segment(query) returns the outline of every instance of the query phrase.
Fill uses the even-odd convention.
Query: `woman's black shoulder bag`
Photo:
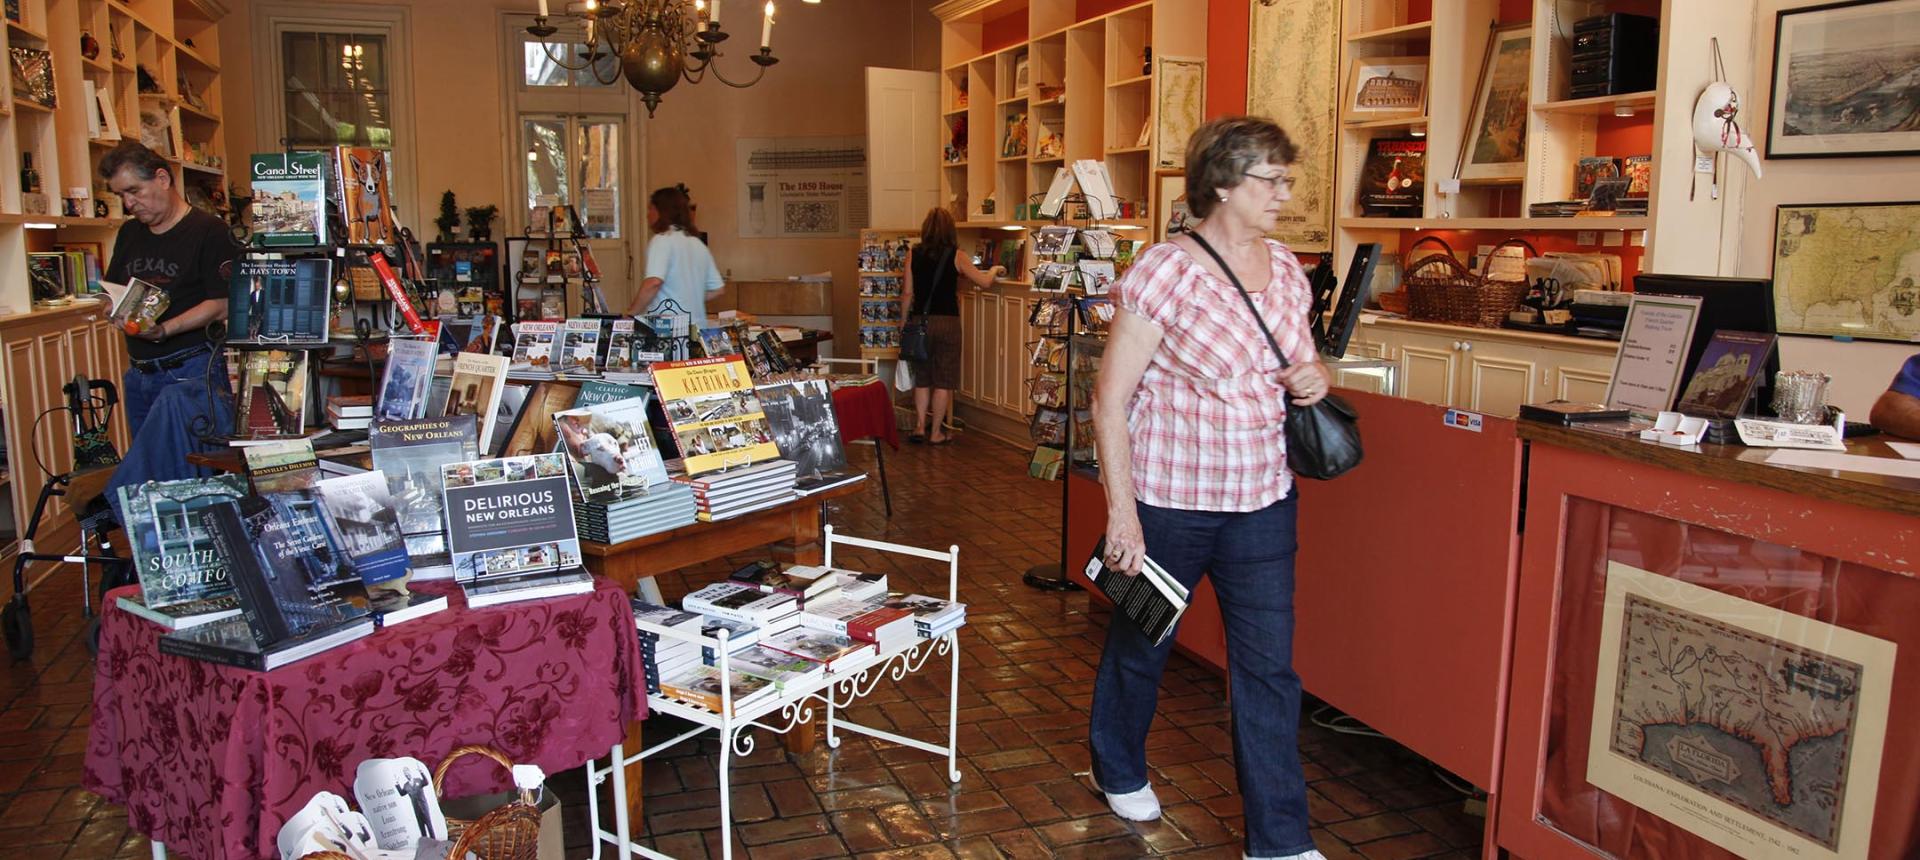
[[[955,268],[949,260],[945,266],[937,270],[934,283],[926,287],[917,311],[909,315],[902,326],[899,350],[899,359],[914,362],[926,362],[931,358],[930,341],[927,325],[927,313],[930,308],[932,295]],[[910,256],[906,264],[911,268],[912,260]],[[910,254],[922,250],[916,247]]]
[[[1337,477],[1358,465],[1364,457],[1356,413],[1350,404],[1330,391],[1323,399],[1310,406],[1287,405],[1284,428],[1289,467],[1300,477],[1323,480]],[[1194,241],[1211,255],[1239,293],[1276,356],[1283,371],[1290,364],[1244,287],[1222,256],[1197,232],[1188,231]]]

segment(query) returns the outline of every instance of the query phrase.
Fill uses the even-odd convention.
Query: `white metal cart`
[[[757,742],[750,730],[760,728],[779,735],[814,719],[815,709],[824,706],[826,742],[830,749],[839,747],[841,729],[946,756],[949,780],[956,783],[962,778],[957,766],[957,691],[959,679],[958,628],[931,639],[923,638],[838,666],[832,673],[790,686],[772,697],[756,701],[735,711],[730,694],[731,670],[725,629],[715,638],[668,630],[661,634],[711,647],[722,679],[722,708],[720,714],[689,702],[657,694],[648,695],[649,714],[672,714],[696,725],[691,730],[629,756],[620,743],[612,748],[608,766],[587,763],[589,812],[593,834],[593,859],[598,860],[603,843],[613,843],[621,860],[633,856],[669,860],[673,857],[632,842],[624,768],[713,730],[720,741],[718,768],[719,816],[723,860],[732,858],[731,767],[733,757],[751,755]],[[836,714],[873,691],[885,678],[898,681],[920,670],[937,653],[949,658],[948,723],[944,746],[849,722]],[[825,566],[833,567],[836,546],[863,548],[945,562],[950,570],[947,600],[958,603],[958,545],[941,552],[892,543],[836,535],[831,525],[825,527]],[[602,828],[597,785],[611,777],[613,792],[613,830]]]

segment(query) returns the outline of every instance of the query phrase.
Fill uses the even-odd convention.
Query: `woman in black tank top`
[[[916,424],[909,436],[909,441],[942,444],[952,441],[946,430],[951,424],[952,394],[959,384],[962,335],[959,322],[959,282],[963,277],[977,288],[986,288],[1006,270],[998,265],[984,272],[976,268],[970,259],[959,251],[956,227],[952,215],[943,208],[935,208],[924,218],[919,245],[910,251],[902,300],[909,318],[926,317],[930,358],[913,366]]]

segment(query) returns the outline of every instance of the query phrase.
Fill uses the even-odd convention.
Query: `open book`
[[[1130,619],[1156,647],[1171,637],[1188,605],[1189,592],[1159,565],[1150,558],[1143,558],[1142,570],[1134,576],[1107,569],[1105,562],[1105,541],[1102,537],[1084,571],[1114,603],[1116,611]]]

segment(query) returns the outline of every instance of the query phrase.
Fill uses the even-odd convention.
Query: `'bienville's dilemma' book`
[[[254,241],[266,247],[321,245],[327,243],[325,209],[326,153],[306,151],[256,154],[251,157],[253,200],[251,207]]]

